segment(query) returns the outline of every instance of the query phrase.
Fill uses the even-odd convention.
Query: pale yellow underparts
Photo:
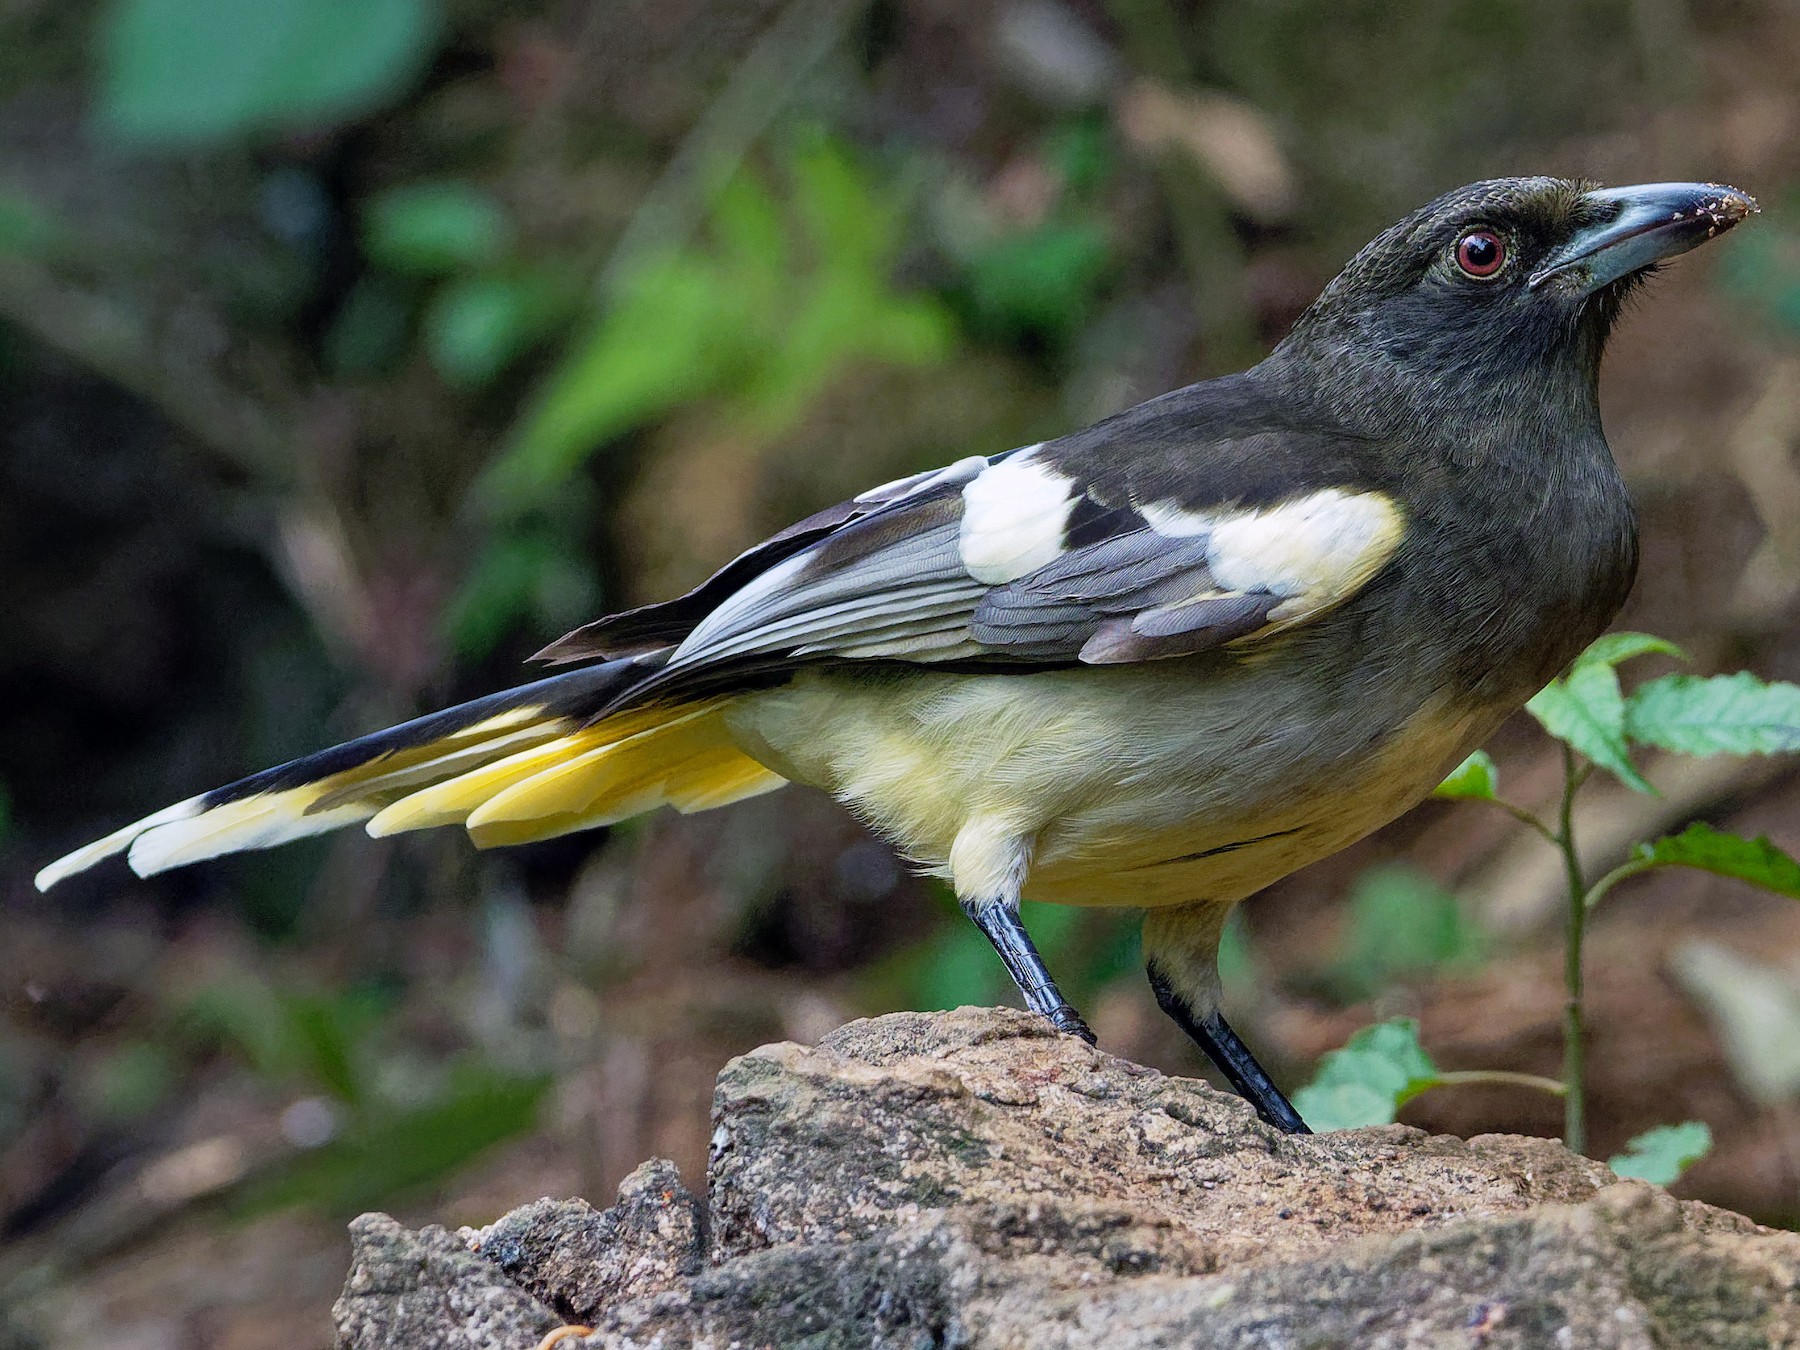
[[[881,680],[808,672],[781,689],[737,698],[725,715],[741,745],[786,778],[826,788],[892,840],[908,857],[949,878],[964,898],[997,898],[1022,854],[1031,860],[1024,897],[1070,904],[1156,906],[1205,900],[1228,904],[1376,829],[1422,799],[1504,713],[1426,706],[1371,742],[1358,726],[1367,710],[1346,706],[1338,740],[1368,747],[1360,752],[1328,752],[1333,728],[1284,727],[1280,695],[1249,682],[1222,690],[1175,661],[1136,666],[993,676],[916,672]]]

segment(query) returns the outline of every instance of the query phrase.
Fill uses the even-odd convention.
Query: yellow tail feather
[[[523,842],[610,823],[668,803],[683,811],[702,810],[775,789],[785,781],[736,749],[725,726],[723,698],[683,706],[633,710],[584,727],[576,715],[541,705],[521,706],[413,745],[379,746],[365,762],[309,780],[215,800],[229,790],[190,799],[143,819],[49,865],[36,877],[40,890],[121,851],[141,876],[234,851],[262,847],[360,822],[376,836],[444,824],[465,823],[478,846]],[[350,744],[319,756],[326,766]],[[381,735],[408,732],[412,724]]]
[[[390,805],[368,822],[369,833],[383,835],[447,823],[464,823],[477,846],[485,848],[539,840],[612,823],[668,804],[686,812],[707,809],[779,788],[786,781],[743,754],[730,739],[724,720],[725,699],[696,704],[626,713],[414,793]]]

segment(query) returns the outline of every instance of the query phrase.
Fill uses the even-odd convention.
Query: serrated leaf
[[[1551,734],[1600,767],[1605,768],[1635,790],[1653,794],[1656,790],[1641,776],[1631,762],[1624,727],[1626,710],[1615,670],[1604,660],[1577,662],[1567,676],[1552,681],[1526,704],[1527,711]]]
[[[1293,1104],[1312,1128],[1321,1131],[1391,1123],[1402,1105],[1439,1081],[1437,1068],[1419,1042],[1417,1021],[1401,1018],[1371,1026],[1358,1031],[1343,1048],[1327,1055],[1313,1081],[1293,1095]]]
[[[1609,1167],[1620,1177],[1640,1179],[1664,1186],[1672,1184],[1690,1166],[1711,1151],[1713,1140],[1710,1129],[1704,1122],[1690,1121],[1675,1125],[1663,1125],[1652,1128],[1629,1141],[1625,1151],[1609,1160]]]
[[[1625,731],[1630,740],[1690,755],[1780,753],[1800,750],[1800,685],[1784,682],[1765,683],[1747,671],[1707,678],[1675,673],[1649,682],[1636,690],[1626,704]]]
[[[1685,661],[1687,656],[1678,646],[1664,638],[1649,634],[1627,631],[1602,635],[1589,645],[1575,661],[1575,668],[1592,665],[1603,665],[1610,668],[1636,657],[1652,654],[1667,655]]]
[[[1497,769],[1490,755],[1482,750],[1475,750],[1433,790],[1433,797],[1450,800],[1494,800],[1497,793]]]
[[[1684,866],[1743,881],[1792,898],[1800,899],[1800,863],[1764,837],[1753,840],[1719,831],[1699,822],[1690,825],[1680,835],[1668,836],[1637,846],[1636,857],[1661,866]]]

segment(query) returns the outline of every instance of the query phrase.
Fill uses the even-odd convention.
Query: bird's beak
[[[1584,198],[1598,221],[1580,231],[1528,279],[1533,289],[1553,277],[1567,275],[1577,279],[1581,294],[1591,294],[1609,283],[1698,246],[1760,209],[1754,197],[1720,184],[1666,183],[1596,190]]]

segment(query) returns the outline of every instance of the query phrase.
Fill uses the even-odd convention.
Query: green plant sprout
[[[1487,802],[1505,811],[1559,851],[1566,878],[1564,1053],[1560,1079],[1486,1071],[1440,1072],[1418,1043],[1416,1023],[1401,1019],[1365,1029],[1325,1060],[1313,1082],[1296,1095],[1296,1105],[1317,1129],[1390,1121],[1403,1104],[1429,1088],[1473,1082],[1508,1082],[1558,1094],[1564,1101],[1564,1141],[1575,1153],[1587,1152],[1583,964],[1583,945],[1588,915],[1619,883],[1663,867],[1689,867],[1749,883],[1779,894],[1800,899],[1800,863],[1766,839],[1746,839],[1695,821],[1681,832],[1639,843],[1623,862],[1590,881],[1581,862],[1573,811],[1575,796],[1595,768],[1606,770],[1636,792],[1656,792],[1631,759],[1634,746],[1687,755],[1758,755],[1800,750],[1800,684],[1762,681],[1745,672],[1712,677],[1672,674],[1648,681],[1627,697],[1621,690],[1616,667],[1628,660],[1653,653],[1686,660],[1675,645],[1655,636],[1630,632],[1605,635],[1527,704],[1527,710],[1561,746],[1565,775],[1555,817],[1546,819],[1499,796],[1495,763],[1485,751],[1476,751],[1442,782],[1434,795],[1450,800]],[[1612,1162],[1621,1174],[1669,1182],[1710,1146],[1710,1135],[1698,1121],[1650,1130]]]

